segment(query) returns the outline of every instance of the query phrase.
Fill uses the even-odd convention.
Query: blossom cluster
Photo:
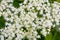
[[[52,27],[53,28],[56,26],[54,25],[59,25],[60,21],[60,3],[56,2],[55,2],[51,4],[50,5],[49,0],[24,0],[24,2],[23,3],[19,3],[20,8],[19,6],[19,8],[15,8],[13,5],[13,0],[2,0],[2,2],[0,4],[0,17],[3,16],[6,21],[5,24],[5,28],[3,29],[4,28],[0,29],[1,33],[1,35],[3,35],[4,36],[6,40],[14,40],[12,39],[17,40],[21,40],[25,37],[26,37],[30,40],[37,40],[37,38],[41,38],[41,33],[44,37],[45,36],[48,34],[49,34],[49,33]]]

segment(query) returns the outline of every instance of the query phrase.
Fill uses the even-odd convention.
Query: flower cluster
[[[60,3],[56,2],[55,2],[51,4],[50,5],[49,0],[24,0],[24,2],[23,3],[19,3],[19,6],[21,6],[17,8],[13,6],[13,0],[2,0],[0,4],[0,16],[3,16],[6,21],[5,24],[5,28],[3,29],[4,28],[0,29],[1,33],[5,38],[7,40],[14,40],[12,39],[17,40],[21,40],[25,37],[27,38],[25,39],[33,40],[37,40],[37,38],[41,38],[41,34],[45,36],[48,34],[49,34],[49,33],[51,29],[52,28],[56,26],[54,25],[59,25],[60,21]]]

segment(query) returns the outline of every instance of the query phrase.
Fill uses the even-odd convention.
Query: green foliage
[[[23,39],[22,37],[22,40],[29,40],[26,35]]]
[[[53,37],[51,33],[45,37],[45,40],[52,40]]]
[[[60,2],[60,0],[55,0],[58,2]]]
[[[59,25],[55,25],[56,27],[55,26],[56,31],[60,32],[59,30],[60,26],[60,22]]]
[[[20,7],[19,3],[23,3],[25,1],[23,0],[14,0],[13,3],[13,5],[15,8],[19,8]]]
[[[23,3],[25,1],[23,0],[18,0],[19,3]]]
[[[49,0],[50,3],[54,3],[54,1],[60,2],[60,0]]]
[[[0,18],[0,29],[5,27],[5,23],[6,21],[2,15]]]
[[[13,4],[13,5],[15,8],[19,8],[20,7],[18,2],[14,1]]]
[[[38,35],[42,35],[41,34],[42,29],[38,29],[36,30],[38,34]]]
[[[53,2],[57,0],[49,0],[50,3],[55,3]]]
[[[60,40],[60,33],[58,31],[56,36],[55,39],[56,40]]]
[[[0,4],[1,2],[3,0],[0,0]]]
[[[55,28],[53,29],[51,29],[51,31],[45,38],[45,40],[60,40],[60,32],[56,31]]]

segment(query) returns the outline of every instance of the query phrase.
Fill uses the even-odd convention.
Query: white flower
[[[28,0],[24,0],[24,4],[26,4]]]
[[[37,35],[37,38],[41,38],[40,35]]]
[[[55,27],[55,24],[52,24],[52,22],[54,22],[55,21],[56,22],[56,25],[59,25],[59,22],[60,22],[60,9],[59,8],[60,8],[60,3],[56,2],[53,3],[53,4],[50,4],[48,0],[25,0],[23,3],[19,3],[20,6],[19,8],[15,8],[12,3],[8,5],[9,2],[13,2],[13,0],[2,0],[1,4],[0,4],[0,16],[2,16],[3,14],[4,18],[6,20],[6,22],[5,22],[5,26],[8,25],[8,27],[5,27],[5,29],[1,29],[0,31],[2,32],[2,35],[4,35],[5,37],[9,37],[6,40],[12,40],[13,37],[15,36],[15,33],[18,36],[15,38],[15,40],[22,40],[22,39],[24,36],[27,36],[29,38],[29,40],[32,40],[33,39],[33,40],[36,40],[36,38],[40,38],[40,35],[37,35],[38,33],[37,33],[36,29],[42,29],[41,34],[43,34],[45,37],[51,30],[50,31],[51,27]],[[37,14],[38,14],[38,11],[40,11],[40,13],[39,14],[42,14],[44,16],[40,18],[38,18]],[[21,29],[24,26],[28,30],[28,32],[23,31],[24,29]],[[12,24],[12,23],[9,23],[7,21],[15,22]],[[17,13],[19,13],[20,12],[19,16],[20,15],[20,17],[18,17]],[[45,10],[46,14],[43,13],[43,10]],[[27,10],[28,12],[25,12],[26,11],[25,8],[27,8]],[[47,4],[44,4],[45,2],[47,2]],[[35,8],[38,9],[35,11]],[[8,16],[11,16],[11,17],[8,17]],[[48,29],[45,28],[48,27]],[[30,2],[28,3],[28,1]],[[48,30],[48,32],[46,30]],[[52,5],[50,6],[50,5]],[[34,7],[36,7],[34,8]],[[37,11],[37,10],[39,10]],[[14,11],[12,12],[12,11]],[[53,14],[51,15],[51,14]],[[35,21],[33,22],[33,21]],[[51,7],[52,6],[52,7]],[[5,10],[4,10],[5,9]],[[35,23],[34,22],[35,22]]]
[[[47,35],[46,29],[44,29],[40,32],[45,36]]]
[[[13,2],[13,0],[5,0],[8,2]]]

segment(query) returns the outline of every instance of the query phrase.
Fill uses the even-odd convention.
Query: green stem
[[[57,33],[56,31],[53,37],[53,40],[55,40],[55,38],[57,34]]]

